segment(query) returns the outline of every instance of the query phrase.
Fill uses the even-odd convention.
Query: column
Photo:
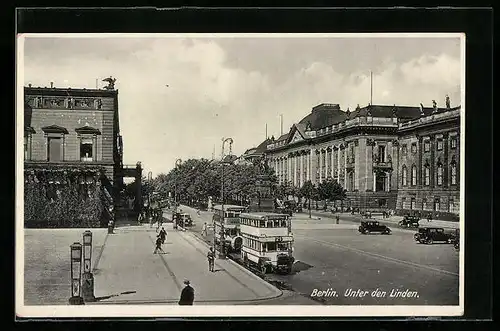
[[[304,183],[304,154],[301,150],[300,153],[300,185],[301,187]]]
[[[448,134],[446,131],[443,135],[443,162],[443,184],[444,188],[449,186],[448,179],[449,166],[448,153]]]
[[[373,171],[373,192],[377,191],[376,190],[376,173],[377,172]]]
[[[313,163],[314,155],[314,151],[311,147],[309,155],[309,181],[310,179],[312,183],[313,181]]]
[[[331,151],[331,159],[330,163],[331,163],[330,175],[333,180],[334,176],[334,145],[332,145],[331,147],[330,145]]]
[[[431,134],[430,141],[430,146],[431,158],[430,156],[431,161],[430,168],[431,168],[430,173],[430,184],[431,188],[435,188],[436,178],[436,169],[435,150],[435,136]]]
[[[296,187],[297,185],[297,155],[294,153],[293,157],[294,165],[293,178],[293,182]]]
[[[344,145],[344,184],[345,182],[344,186],[348,186],[346,185],[347,183],[347,155],[348,157],[347,152],[348,152],[347,145]]]
[[[337,147],[337,177],[339,184],[340,182],[340,143]]]
[[[417,175],[417,185],[420,189],[422,185],[422,172],[423,174],[422,167],[422,148],[423,150],[422,138],[421,136],[417,136],[418,140],[417,149],[418,149],[417,153],[418,153]],[[410,181],[411,179],[411,174],[410,176]]]
[[[322,181],[323,164],[323,151],[321,148],[319,151],[319,182],[320,184]]]
[[[286,158],[286,164],[287,170],[286,181],[289,182],[291,181],[291,177],[290,176],[291,172],[290,161],[290,154],[288,154]]]

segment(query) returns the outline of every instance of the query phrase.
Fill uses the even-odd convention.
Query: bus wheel
[[[262,274],[266,274],[267,270],[267,266],[264,264],[262,264],[261,267],[261,272]]]

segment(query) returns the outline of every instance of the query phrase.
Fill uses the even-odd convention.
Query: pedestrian
[[[190,281],[188,280],[184,280],[184,284],[186,285],[181,292],[180,300],[179,300],[178,304],[181,305],[193,305],[194,299],[194,290],[190,285]]]
[[[205,236],[203,237],[207,236],[207,223],[205,222],[202,229],[202,236]]]
[[[336,217],[336,224],[339,224],[339,219],[340,219],[338,214]]]
[[[208,262],[209,266],[209,270],[210,272],[214,272],[214,263],[215,255],[213,249],[213,247],[210,247],[210,249],[208,253],[207,254]]]
[[[159,233],[159,237],[161,238],[162,242],[162,244],[164,244],[167,236],[167,234],[166,230],[162,227]]]
[[[163,253],[164,253],[164,252],[161,246],[162,244],[162,240],[160,236],[157,236],[156,243],[155,242],[156,246],[155,249],[153,253],[153,254],[157,254],[158,252]]]

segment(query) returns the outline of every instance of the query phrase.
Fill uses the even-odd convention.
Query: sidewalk
[[[209,272],[206,255],[208,247],[188,232],[173,231],[171,223],[165,223],[164,227],[167,231],[167,239],[163,247],[165,254],[153,254],[156,231],[147,225],[131,227],[124,227],[115,229],[115,234],[109,236],[98,265],[94,271],[95,281],[95,296],[101,299],[96,304],[125,303],[135,304],[142,303],[154,303],[177,304],[183,285],[184,279],[189,279],[195,291],[195,304],[226,304],[264,300],[281,296],[281,291],[229,260],[216,260],[214,273]]]
[[[336,215],[339,215],[341,221],[346,221],[359,223],[362,219],[359,214],[343,213],[331,213],[331,211],[320,211],[312,210],[310,215],[318,216],[322,218],[330,219],[335,220]],[[427,219],[421,219],[418,224],[422,227],[441,227],[449,229],[458,229],[460,226],[460,222],[456,222],[437,220],[427,221]],[[404,216],[391,216],[388,218],[384,218],[381,216],[375,216],[371,219],[378,221],[382,224],[390,226],[398,226],[398,222],[402,220]],[[308,218],[308,213],[310,213],[306,210],[302,213],[298,213],[293,216],[302,219]]]

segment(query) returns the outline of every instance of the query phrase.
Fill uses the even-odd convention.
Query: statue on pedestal
[[[106,86],[103,88],[109,90],[113,90],[116,88],[114,87],[116,80],[116,78],[114,78],[111,76],[109,77],[104,79],[101,81],[108,82],[108,86]]]

